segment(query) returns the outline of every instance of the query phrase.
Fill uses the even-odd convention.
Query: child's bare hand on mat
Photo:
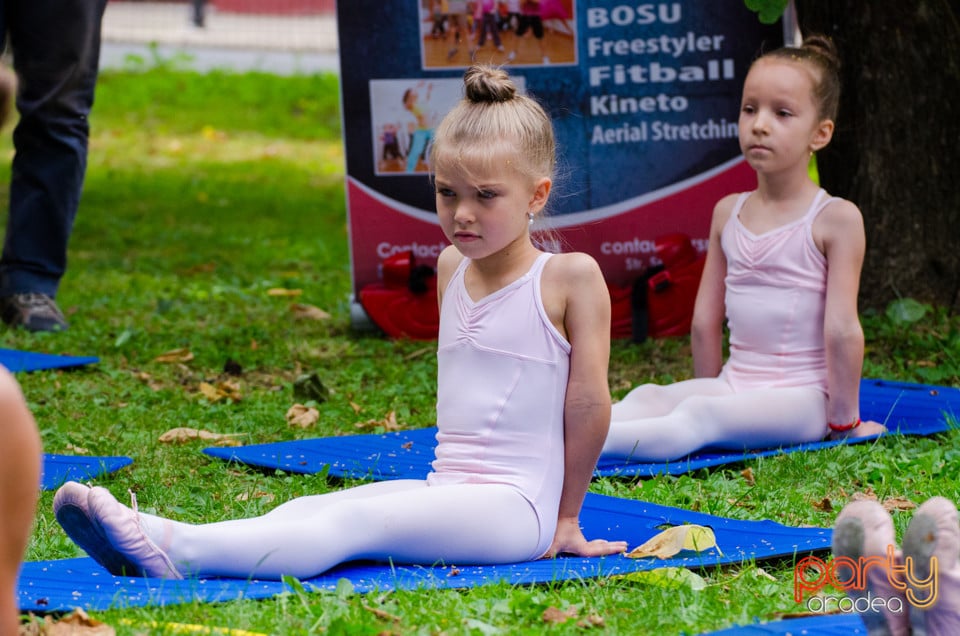
[[[544,558],[551,558],[561,554],[570,554],[586,557],[602,556],[626,552],[628,546],[625,541],[610,541],[603,539],[597,539],[589,541],[585,538],[580,527],[578,518],[571,518],[561,517],[558,521],[557,529],[552,543],[548,551],[544,554]]]
[[[849,438],[855,438],[868,437],[882,434],[887,432],[887,428],[882,424],[875,421],[862,421],[859,425],[854,428],[847,431],[832,431],[828,438],[832,440],[837,440]]]

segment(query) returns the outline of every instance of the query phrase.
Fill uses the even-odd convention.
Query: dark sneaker
[[[44,332],[61,331],[67,329],[67,321],[52,297],[41,293],[20,293],[0,298],[0,316],[7,325],[14,327],[21,327],[33,332]]]

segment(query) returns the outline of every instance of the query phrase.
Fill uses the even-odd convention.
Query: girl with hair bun
[[[695,379],[662,386],[648,384],[636,388],[612,408],[612,422],[603,455],[645,461],[674,460],[706,447],[740,450],[783,446],[832,438],[873,435],[885,431],[881,424],[859,420],[859,396],[864,344],[857,308],[858,286],[865,248],[863,218],[854,203],[828,195],[809,176],[808,167],[812,154],[830,143],[834,130],[840,95],[839,62],[833,43],[823,36],[811,36],[799,47],[783,47],[755,59],[745,79],[739,122],[740,148],[757,176],[757,190],[723,197],[714,208],[705,266],[695,305],[691,334]],[[724,321],[729,328],[729,357],[723,362],[722,339]]]
[[[119,503],[107,489],[68,482],[54,496],[54,510],[59,523],[75,542],[112,573],[156,577],[221,576],[278,579],[285,575],[308,579],[348,560],[369,559],[418,564],[510,563],[566,553],[592,557],[625,551],[625,542],[585,539],[577,519],[609,423],[610,395],[607,383],[610,313],[606,286],[597,263],[586,254],[544,254],[531,243],[529,224],[545,209],[552,185],[555,145],[551,121],[537,101],[520,93],[505,71],[475,66],[465,74],[465,97],[437,127],[431,153],[440,226],[451,243],[438,260],[440,327],[438,344],[437,449],[432,472],[423,480],[400,480],[368,484],[336,492],[293,499],[260,517],[196,525],[143,513]]]

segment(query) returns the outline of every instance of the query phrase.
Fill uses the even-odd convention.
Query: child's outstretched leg
[[[620,419],[620,409],[612,421],[602,452],[603,457],[653,462],[679,459],[706,447],[740,451],[817,441],[826,435],[826,398],[821,390],[813,388],[776,388],[725,394],[696,393],[682,400],[667,414],[633,419]],[[705,384],[710,389],[720,393],[719,385]]]
[[[903,591],[896,589],[891,582],[891,571],[882,564],[888,563],[888,548],[893,545],[895,562],[899,565],[903,563],[902,555],[896,550],[893,524],[889,514],[878,502],[871,500],[858,500],[848,504],[837,517],[833,531],[833,551],[837,581],[855,581],[858,574],[866,569],[866,589],[853,584],[844,591],[859,606],[869,610],[859,613],[871,636],[902,636],[910,633],[908,604]],[[857,572],[847,564],[851,562],[856,564]],[[872,559],[868,567],[863,558]],[[882,599],[884,603],[877,603],[874,599]]]
[[[87,550],[92,556],[117,551],[141,568],[143,575],[175,578],[182,575],[280,578],[283,574],[307,579],[343,562],[356,559],[391,560],[398,563],[512,562],[536,558],[543,550],[538,520],[530,504],[512,487],[493,484],[427,486],[425,481],[404,480],[365,485],[339,492],[296,499],[261,517],[199,525],[191,525],[136,512],[116,501],[105,489],[89,489],[90,524],[98,528],[111,547]],[[76,541],[76,528],[65,527]]]
[[[960,634],[960,529],[957,510],[952,501],[942,497],[934,497],[922,504],[917,510],[904,535],[903,542],[904,557],[908,560],[908,583],[911,588],[907,598],[911,602],[910,619],[913,636],[943,636]]]
[[[700,378],[667,384],[644,384],[633,389],[619,401],[612,405],[611,421],[626,421],[667,415],[686,399],[695,395],[712,396],[733,395],[733,390],[727,382],[718,378]]]

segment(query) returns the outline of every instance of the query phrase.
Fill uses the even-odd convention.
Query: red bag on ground
[[[673,233],[655,238],[655,253],[662,264],[649,268],[627,288],[617,288],[610,286],[612,309],[612,337],[630,337],[636,342],[642,342],[648,337],[656,338],[687,335],[690,330],[695,300],[706,256],[698,253],[687,235],[680,233]]]

